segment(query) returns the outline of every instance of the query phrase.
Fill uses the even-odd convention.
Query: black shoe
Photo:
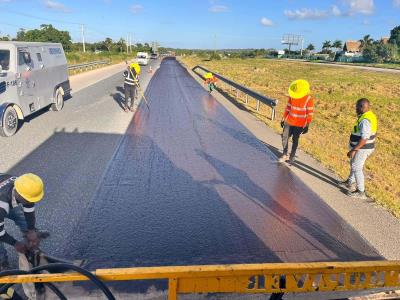
[[[365,200],[367,199],[367,197],[365,193],[366,192],[362,192],[357,189],[354,191],[348,191],[347,194],[349,197]]]
[[[356,188],[356,184],[355,182],[351,182],[347,179],[348,180],[338,182],[338,185],[346,188],[350,191],[354,191]]]
[[[286,162],[290,164],[294,164],[295,162],[295,157],[289,157],[288,161],[287,159]]]

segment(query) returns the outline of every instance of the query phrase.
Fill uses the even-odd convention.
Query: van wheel
[[[60,88],[55,91],[54,102],[51,106],[51,110],[54,111],[61,111],[63,108],[64,104],[64,100],[63,95]]]
[[[17,113],[15,109],[11,106],[10,106],[8,107],[7,107],[4,113],[1,121],[0,134],[1,136],[6,137],[10,137],[14,135],[17,132],[18,128],[19,121]]]

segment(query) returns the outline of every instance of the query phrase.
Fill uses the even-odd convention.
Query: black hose
[[[100,288],[108,300],[116,300],[112,293],[105,284],[94,275],[90,272],[84,269],[71,264],[59,263],[53,263],[55,264],[50,264],[33,268],[29,271],[15,270],[9,270],[0,272],[0,277],[15,275],[20,275],[35,274],[41,271],[50,271],[53,269],[57,269],[72,270],[77,272],[85,276],[91,281],[99,288]],[[0,295],[9,289],[14,284],[5,284],[0,287]],[[61,298],[62,300],[66,299],[64,295],[53,285],[52,286],[65,298]],[[49,286],[52,291],[56,293],[56,295],[60,297],[58,293]]]
[[[72,270],[77,272],[85,276],[86,277],[91,281],[99,288],[103,291],[104,295],[110,300],[116,300],[115,298],[111,292],[105,284],[94,275],[90,272],[80,267],[71,264],[57,263],[53,263],[55,264],[50,264],[33,268],[30,272],[35,273],[42,271],[50,271],[53,269],[59,269]]]

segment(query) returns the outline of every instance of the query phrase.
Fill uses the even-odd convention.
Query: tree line
[[[0,37],[0,40],[5,41],[14,41],[37,42],[48,42],[61,43],[66,52],[72,52],[83,51],[83,44],[79,42],[77,43],[73,43],[69,32],[56,29],[52,24],[42,24],[39,29],[26,30],[21,28],[17,32],[16,37],[13,38],[9,36]],[[85,43],[86,50],[94,52],[99,51],[106,51],[116,53],[121,53],[126,52],[126,43],[125,39],[121,38],[117,41],[112,40],[109,36],[102,41],[93,43]],[[151,52],[151,46],[147,43],[137,43],[133,46],[135,51],[140,51]]]

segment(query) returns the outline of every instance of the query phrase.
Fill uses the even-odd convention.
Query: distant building
[[[350,41],[346,41],[344,45],[343,52],[344,56],[352,57],[355,56],[361,56],[361,42],[357,41],[353,41],[349,40]]]

